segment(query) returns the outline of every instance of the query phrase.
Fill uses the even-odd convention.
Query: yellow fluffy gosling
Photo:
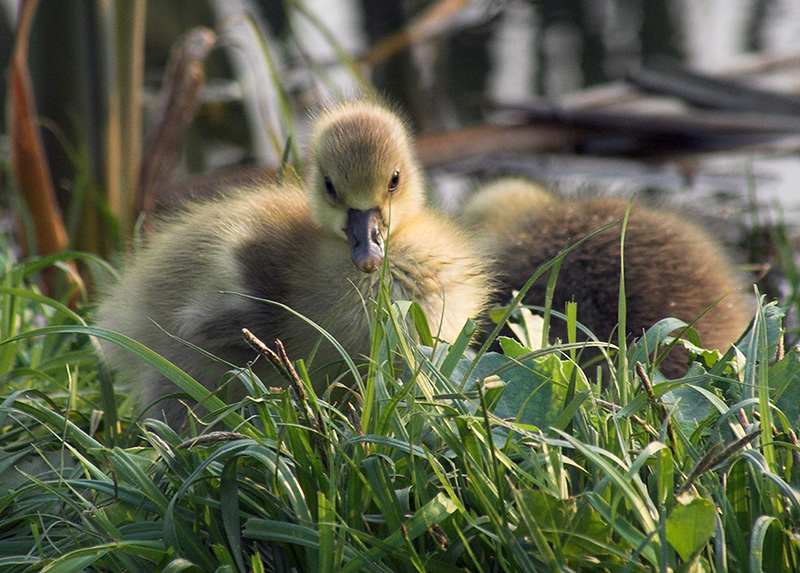
[[[394,299],[414,300],[421,305],[433,331],[446,340],[454,339],[468,318],[479,315],[489,292],[485,266],[458,227],[426,207],[422,176],[406,126],[391,110],[370,101],[351,101],[329,108],[314,117],[305,181],[283,181],[234,190],[219,198],[187,206],[183,212],[160,222],[142,250],[137,253],[98,309],[97,324],[140,341],[183,369],[210,390],[217,387],[228,368],[165,334],[170,333],[241,367],[256,356],[242,340],[241,328],[247,328],[269,345],[281,338],[292,358],[306,358],[321,338],[316,330],[278,306],[222,292],[236,292],[283,303],[327,329],[354,358],[369,353],[369,323],[363,300],[369,304],[376,297],[379,269],[387,256]],[[162,417],[175,426],[185,417],[186,408],[177,400],[160,400],[177,388],[133,356],[115,345],[105,344],[103,350],[109,364],[138,392],[141,405],[151,417]],[[330,343],[322,341],[312,364],[319,367],[341,359]],[[263,358],[255,367],[268,386],[284,382]],[[316,391],[325,391],[329,378],[321,374],[313,377]],[[236,390],[230,398],[241,397],[241,388]]]

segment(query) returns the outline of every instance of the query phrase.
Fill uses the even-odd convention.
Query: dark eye
[[[324,181],[327,194],[330,199],[335,201],[337,198],[337,193],[334,185],[329,176],[325,175],[324,177]]]
[[[395,170],[392,175],[389,182],[388,189],[390,193],[395,191],[398,187],[400,174],[399,175],[399,170]]]

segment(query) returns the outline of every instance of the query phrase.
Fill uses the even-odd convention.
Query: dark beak
[[[379,209],[372,209],[365,211],[350,209],[348,213],[348,222],[345,231],[350,243],[352,259],[355,265],[364,272],[370,273],[376,270],[382,263],[384,256],[383,240],[380,233],[380,227],[382,219]]]

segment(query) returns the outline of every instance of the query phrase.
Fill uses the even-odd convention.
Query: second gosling
[[[613,341],[618,322],[621,224],[629,202],[618,198],[596,198],[574,199],[559,197],[528,181],[521,179],[504,179],[488,185],[474,194],[463,209],[462,218],[496,260],[495,268],[500,284],[496,301],[506,304],[540,267],[558,255],[563,249],[613,221],[619,223],[589,239],[564,257],[558,275],[551,308],[563,312],[568,301],[577,302],[577,319],[602,341]],[[663,318],[675,317],[689,323],[714,306],[693,325],[704,347],[725,350],[743,333],[752,315],[739,289],[740,284],[722,247],[701,228],[670,212],[634,203],[629,216],[624,247],[627,335],[631,338],[640,337],[650,327]],[[660,369],[668,377],[680,376],[687,371],[687,354],[681,349],[675,349],[661,362]],[[524,298],[524,304],[544,306],[547,284],[546,276],[535,282]],[[550,332],[566,341],[566,326],[563,320],[552,319]]]
[[[282,303],[325,328],[353,358],[370,353],[368,304],[377,298],[378,270],[387,256],[393,298],[419,302],[434,333],[445,340],[454,340],[468,318],[479,315],[490,292],[485,265],[458,227],[427,207],[422,176],[405,123],[387,107],[368,101],[351,101],[326,109],[314,119],[305,181],[286,180],[235,190],[219,198],[188,206],[183,213],[161,222],[98,308],[97,325],[132,337],[158,352],[210,389],[215,389],[230,367],[213,361],[168,334],[174,335],[234,364],[243,366],[256,355],[243,341],[241,330],[246,327],[267,344],[280,338],[292,357],[307,358],[316,347],[315,366],[341,361],[340,353],[310,325],[279,306],[227,293],[234,292]],[[120,347],[104,344],[105,359],[137,390],[142,408],[176,426],[185,417],[186,407],[175,399],[163,400],[177,388]],[[263,359],[254,368],[265,383],[275,386],[284,382]],[[328,376],[312,377],[318,393],[327,388]],[[239,388],[231,398],[242,396]]]

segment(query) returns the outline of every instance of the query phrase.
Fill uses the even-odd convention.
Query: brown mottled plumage
[[[209,389],[216,388],[227,369],[163,333],[162,329],[242,367],[256,356],[242,340],[241,330],[244,326],[268,344],[281,338],[292,358],[306,358],[321,339],[317,331],[280,307],[219,291],[232,291],[283,303],[327,329],[354,358],[369,352],[368,304],[375,299],[380,265],[387,251],[394,299],[416,300],[422,307],[434,332],[444,339],[454,339],[468,317],[479,314],[489,293],[484,265],[457,227],[426,207],[422,178],[405,125],[394,113],[375,103],[359,101],[340,104],[314,117],[306,181],[283,181],[235,191],[214,200],[188,206],[184,212],[161,223],[99,306],[97,324],[142,342],[179,366]],[[184,418],[185,408],[175,400],[159,401],[176,388],[123,349],[105,343],[106,360],[139,392],[142,407],[174,424]],[[323,340],[312,363],[321,367],[342,358],[331,344]],[[269,386],[283,382],[263,359],[256,371]],[[313,380],[318,391],[326,389],[329,378],[320,374]]]
[[[540,266],[548,262],[567,246],[614,221],[620,222],[577,247],[564,258],[558,275],[552,309],[563,312],[567,301],[577,301],[577,318],[601,340],[615,342],[619,300],[621,223],[629,203],[619,198],[596,198],[574,199],[558,197],[525,180],[506,178],[477,191],[463,210],[463,220],[496,258],[495,270],[501,285],[497,297],[500,302],[510,301],[512,290],[519,290]],[[705,347],[725,350],[744,332],[751,315],[741,293],[741,284],[735,276],[721,247],[699,227],[674,214],[634,202],[628,222],[625,245],[626,321],[629,338],[637,337],[661,319],[672,316],[689,323],[722,298],[720,302],[694,325]],[[662,364],[662,371],[669,377],[686,372],[686,353],[673,351]],[[525,304],[544,306],[547,276],[543,276],[531,288],[524,299]],[[553,335],[566,340],[565,322],[554,318],[551,322]]]

